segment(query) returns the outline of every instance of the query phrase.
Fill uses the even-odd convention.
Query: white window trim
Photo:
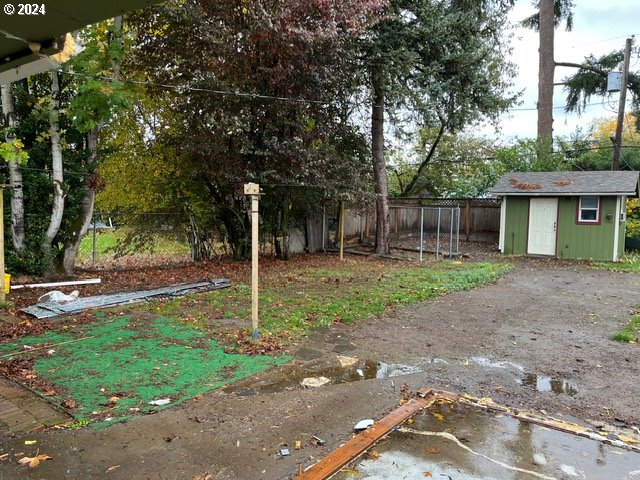
[[[600,202],[601,200],[599,196],[591,195],[579,196],[578,209],[578,223],[591,223],[596,224],[600,222]],[[595,209],[596,211],[596,219],[583,219],[582,214],[583,210],[592,212],[593,208],[587,208],[583,209],[582,202],[583,198],[597,198],[597,205]]]

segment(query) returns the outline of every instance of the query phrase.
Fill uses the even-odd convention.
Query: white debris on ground
[[[318,377],[308,377],[303,379],[301,383],[302,386],[308,388],[315,388],[320,387],[327,384],[331,381],[329,378],[322,376]]]
[[[79,296],[79,291],[75,290],[70,294],[68,295],[58,290],[54,290],[43,295],[38,298],[38,303],[55,303],[62,304],[72,302],[76,300]]]

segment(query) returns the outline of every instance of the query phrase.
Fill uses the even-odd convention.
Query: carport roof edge
[[[584,195],[615,196],[622,195],[639,197],[639,171],[604,171],[574,172],[566,171],[564,172],[506,172],[490,190],[491,194],[498,196],[577,196]]]
[[[161,2],[161,0],[102,0],[98,2],[88,2],[84,0],[50,0],[36,4],[44,6],[44,12],[39,10],[37,15],[21,15],[17,10],[10,16],[7,12],[0,16],[0,73],[31,63],[40,59],[42,54],[49,55],[57,52],[54,46],[59,38],[66,34],[80,29],[88,25],[131,11]],[[41,52],[35,53],[29,47],[29,43],[41,45]]]

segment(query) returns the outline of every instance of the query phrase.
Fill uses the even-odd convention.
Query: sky
[[[560,26],[555,32],[555,60],[579,63],[590,53],[597,57],[603,54],[624,48],[625,38],[636,34],[636,46],[640,41],[640,0],[574,0],[574,23],[572,32],[566,32],[564,26]],[[536,110],[538,63],[538,32],[516,27],[513,32],[511,60],[518,66],[518,75],[514,80],[514,91],[523,91],[520,104],[502,117],[498,137],[507,142],[516,138],[534,138],[536,134],[537,114]],[[617,115],[619,93],[612,93],[608,99],[593,97],[590,104],[582,115],[564,113],[565,94],[561,86],[556,86],[554,93],[554,136],[568,136],[579,127],[586,132],[594,119],[613,118]],[[514,23],[530,15],[534,10],[529,0],[518,0],[509,18]],[[564,78],[575,72],[574,68],[556,67],[554,82],[559,82]],[[631,70],[640,70],[640,60],[637,54],[631,56]],[[495,131],[493,127],[486,126],[482,131],[486,136],[495,137]],[[629,105],[629,95],[627,95],[627,105]]]

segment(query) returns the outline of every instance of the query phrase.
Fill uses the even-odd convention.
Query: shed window
[[[599,220],[599,197],[595,196],[581,196],[579,202],[579,216],[578,221],[588,223],[597,223]]]

